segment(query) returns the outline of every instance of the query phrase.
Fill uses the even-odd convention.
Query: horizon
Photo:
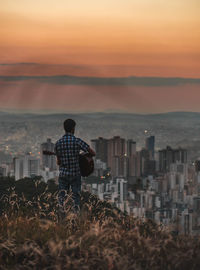
[[[122,111],[84,111],[80,112],[70,111],[40,111],[26,110],[4,109],[0,108],[0,113],[15,114],[19,114],[24,115],[22,114],[39,115],[57,115],[68,114],[72,115],[91,114],[108,114],[106,115],[113,114],[131,115],[146,116],[156,115],[175,114],[200,114],[200,111],[170,111],[154,113],[141,113]]]

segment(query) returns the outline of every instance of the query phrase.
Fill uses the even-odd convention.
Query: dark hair
[[[63,126],[64,124],[64,129],[66,132],[70,132],[75,128],[76,122],[74,120],[70,119],[67,119],[65,120]]]

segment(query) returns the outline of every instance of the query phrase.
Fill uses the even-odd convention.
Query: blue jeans
[[[59,175],[58,184],[59,182],[58,190],[59,188],[58,198],[60,207],[63,209],[64,202],[67,197],[67,194],[71,187],[72,193],[72,198],[74,202],[74,208],[75,212],[78,212],[80,209],[80,201],[81,183],[81,176],[68,176],[60,177]]]

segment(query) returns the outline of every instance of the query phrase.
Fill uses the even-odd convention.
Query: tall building
[[[108,168],[109,166],[112,170],[113,165],[114,167],[113,161],[113,157],[118,156],[125,156],[126,152],[126,140],[122,138],[119,137],[121,136],[116,136],[108,140]]]
[[[127,142],[126,147],[127,145],[126,153],[128,157],[135,156],[136,154],[136,142],[131,139],[127,140]]]
[[[150,159],[150,154],[148,150],[143,148],[140,152],[140,170],[141,176],[146,176],[148,174],[147,171],[147,166],[148,166],[147,164]]]
[[[129,159],[128,157],[124,155],[125,156],[114,156],[112,162],[111,172],[112,176],[116,177],[118,176],[122,177],[126,177],[128,176],[129,164]]]
[[[15,158],[13,159],[14,165],[14,170],[15,180],[18,180],[23,178],[23,158]]]
[[[156,170],[156,164],[155,160],[151,160],[150,157],[150,153],[147,149],[143,148],[142,150],[137,152],[136,155],[136,176],[138,177],[143,176],[154,175]]]
[[[147,138],[146,139],[145,145],[146,151],[147,149],[150,153],[150,160],[154,160],[155,144],[155,136],[151,136]]]
[[[40,175],[40,160],[35,158],[30,155],[25,155],[24,159],[23,160],[23,177],[32,177]]]
[[[41,158],[41,167],[42,169],[49,168],[50,170],[51,171],[56,170],[57,166],[56,165],[56,157],[53,155],[43,155],[43,151],[45,150],[47,151],[54,152],[54,146],[56,146],[52,143],[50,137],[49,139],[48,137],[47,142],[42,143],[40,148]]]
[[[17,180],[21,179],[25,177],[30,177],[39,176],[40,174],[40,161],[41,160],[37,159],[29,154],[27,154],[23,157],[18,158],[14,158],[14,168],[15,180]]]
[[[128,189],[127,188],[127,181],[123,178],[116,178],[116,183],[118,195],[118,197],[121,203],[122,202],[124,201],[127,200]]]
[[[200,171],[200,160],[196,160],[195,163],[195,171],[199,173]]]
[[[138,151],[136,153],[136,176],[139,177],[141,176],[141,153],[142,152]]]
[[[128,175],[130,177],[136,177],[137,175],[137,158],[136,154],[129,157]]]
[[[97,139],[95,139],[91,140],[91,144],[93,149],[95,150],[96,154],[95,158],[101,160],[101,161],[106,163],[107,165],[108,155],[108,140],[104,138],[100,137]]]
[[[3,176],[7,176],[9,171],[9,166],[6,164],[1,164],[0,167],[0,177]]]
[[[179,162],[182,163],[187,163],[187,150],[181,148],[175,149],[170,148],[172,147],[167,146],[166,149],[160,150],[159,153],[159,171],[165,173],[170,171],[170,165],[173,163]]]

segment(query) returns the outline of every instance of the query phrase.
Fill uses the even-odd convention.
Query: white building
[[[127,181],[123,178],[116,178],[116,183],[118,195],[118,197],[121,203],[122,202],[124,201],[127,200],[128,191],[127,190]]]
[[[30,177],[39,176],[40,174],[40,160],[34,157],[29,154],[28,154],[23,157],[18,158],[14,158],[14,166],[15,180],[18,180],[25,177]]]
[[[95,159],[94,164],[94,170],[93,175],[98,176],[96,177],[103,176],[104,172],[107,168],[107,167],[106,163],[102,161],[99,159]]]
[[[52,171],[48,168],[46,167],[45,169],[40,171],[40,173],[46,183],[49,179],[54,179],[58,177],[59,176],[59,172],[58,170],[56,171]]]

